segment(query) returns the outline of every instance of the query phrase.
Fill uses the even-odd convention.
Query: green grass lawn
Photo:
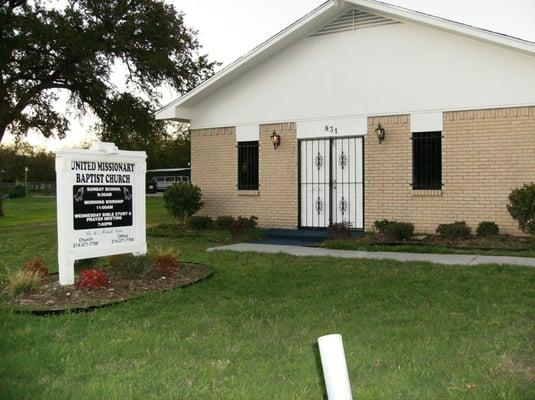
[[[48,224],[46,225],[55,224],[56,212],[56,204],[55,197],[30,197],[20,199],[4,200],[4,207],[6,212],[6,216],[0,219],[0,229],[13,226],[18,226],[21,224]],[[147,224],[157,224],[169,222],[170,218],[163,206],[163,199],[160,197],[151,197],[146,197],[147,215]]]
[[[183,259],[205,263],[215,271],[213,278],[191,287],[153,295],[89,313],[42,317],[0,311],[0,399],[157,399],[323,399],[324,391],[315,343],[319,336],[331,333],[343,334],[354,399],[535,399],[535,269],[501,266],[458,267],[413,263],[293,257],[284,255],[271,255],[205,252],[206,247],[231,241],[230,234],[219,233],[196,235],[177,232],[171,237],[149,237],[149,243],[179,248]],[[43,255],[52,268],[55,258],[54,201],[37,199],[8,202],[6,210],[10,217],[0,221],[0,259],[6,268],[17,266],[34,255]],[[168,219],[162,209],[160,199],[150,199],[148,223],[157,223]],[[22,217],[19,211],[31,211]]]
[[[30,197],[24,199],[8,200],[4,202],[6,217],[0,218],[0,268],[7,269],[18,268],[31,257],[38,255],[42,256],[51,271],[57,271],[56,222],[56,208],[55,197]],[[152,225],[173,222],[163,206],[163,199],[159,197],[147,197],[147,224]]]

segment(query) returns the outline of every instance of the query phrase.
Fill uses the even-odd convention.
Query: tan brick
[[[443,146],[443,189],[441,194],[413,191],[410,185],[412,172],[412,155],[411,132],[409,118],[402,119],[391,116],[373,116],[368,119],[369,134],[366,141],[365,227],[370,228],[375,220],[385,218],[414,222],[419,232],[433,232],[438,224],[464,220],[475,229],[478,223],[484,220],[496,221],[504,233],[519,234],[516,222],[510,217],[506,209],[507,198],[512,189],[535,180],[535,107],[518,108],[444,113]],[[373,131],[379,122],[386,130],[385,142],[379,144]]]
[[[259,192],[253,193],[249,192],[247,196],[241,195],[237,188],[237,147],[234,128],[192,130],[192,182],[202,188],[205,205],[200,214],[215,217],[223,215],[242,216],[257,216],[261,227],[297,228],[297,192],[298,188],[297,171],[297,144],[295,123],[260,125],[259,156]],[[274,130],[281,136],[281,146],[275,150],[272,145],[270,136]]]
[[[369,230],[375,220],[385,218],[414,222],[419,232],[433,232],[438,224],[464,220],[475,229],[479,221],[488,220],[497,222],[503,232],[514,234],[520,233],[505,207],[509,193],[514,188],[535,180],[535,106],[509,109],[474,110],[444,113],[443,148],[443,191],[413,191],[411,186],[412,176],[412,147],[409,115],[373,116],[368,118],[369,134],[365,140],[365,227]],[[298,209],[297,144],[295,123],[260,125],[259,170],[259,193],[237,193],[237,148],[234,127],[194,130],[192,134],[192,181],[203,189],[205,205],[202,214],[214,217],[227,214],[259,217],[259,226],[297,228]],[[379,144],[374,132],[378,122],[386,129],[386,137],[383,143]],[[274,151],[270,138],[274,129],[282,138],[281,146]]]

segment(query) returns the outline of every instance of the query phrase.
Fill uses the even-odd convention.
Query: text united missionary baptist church
[[[71,163],[71,170],[77,173],[76,174],[76,183],[107,184],[131,184],[131,175],[134,171],[135,165],[134,163],[121,162],[106,162],[84,161],[79,161],[73,160]],[[76,172],[76,171],[83,171],[85,172]],[[118,172],[116,173],[109,173],[111,172]]]

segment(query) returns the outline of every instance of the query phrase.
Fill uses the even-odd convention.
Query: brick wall
[[[433,232],[438,224],[464,220],[474,229],[483,220],[496,221],[504,233],[519,234],[516,223],[509,215],[505,207],[510,191],[524,183],[535,182],[535,107],[452,112],[444,113],[444,123],[442,144],[443,158],[443,191],[413,191],[410,185],[412,178],[412,150],[410,120],[409,115],[368,117],[368,135],[365,141],[366,149],[365,225],[369,229],[375,220],[385,218],[414,222],[418,232]],[[381,145],[373,131],[379,122],[386,129],[386,138]]]
[[[192,130],[192,182],[202,188],[205,205],[200,214],[215,217],[223,215],[244,216],[256,215],[259,219],[259,225],[263,227],[296,228],[298,210],[297,158],[296,123],[275,124],[261,125],[259,135],[259,191],[237,191],[237,147],[234,127]],[[281,137],[281,146],[274,151],[270,137],[274,129]]]
[[[496,221],[503,232],[514,234],[520,233],[505,207],[510,190],[528,182],[535,182],[535,107],[453,112],[444,113],[444,124],[442,144],[443,160],[443,191],[413,191],[411,186],[412,178],[412,147],[409,115],[368,117],[368,135],[365,140],[365,227],[370,230],[375,220],[384,218],[414,222],[418,232],[433,232],[438,224],[464,220],[475,230],[478,223],[484,220]],[[297,144],[295,123],[260,125],[259,170],[259,192],[238,192],[237,187],[237,148],[234,128],[201,129],[192,131],[192,181],[203,190],[205,206],[201,214],[214,217],[222,215],[244,216],[257,215],[261,227],[297,228],[298,209]],[[379,144],[374,132],[378,122],[386,129],[386,137],[383,143]],[[274,150],[269,137],[274,130],[282,136],[280,149]]]

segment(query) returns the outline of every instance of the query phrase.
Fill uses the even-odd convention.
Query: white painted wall
[[[367,117],[352,117],[350,118],[317,119],[313,120],[297,121],[297,138],[302,139],[318,137],[360,136],[367,135]]]
[[[418,25],[403,23],[328,35],[305,38],[253,68],[207,97],[194,104],[184,105],[190,109],[192,128],[244,125],[257,125],[263,123],[285,121],[330,120],[342,117],[455,110],[526,105],[535,105],[535,57],[454,34]]]
[[[443,131],[443,112],[424,112],[422,113],[411,113],[410,118],[410,124],[412,132],[422,132],[439,131]]]
[[[236,142],[259,141],[259,125],[242,125],[236,127]]]

